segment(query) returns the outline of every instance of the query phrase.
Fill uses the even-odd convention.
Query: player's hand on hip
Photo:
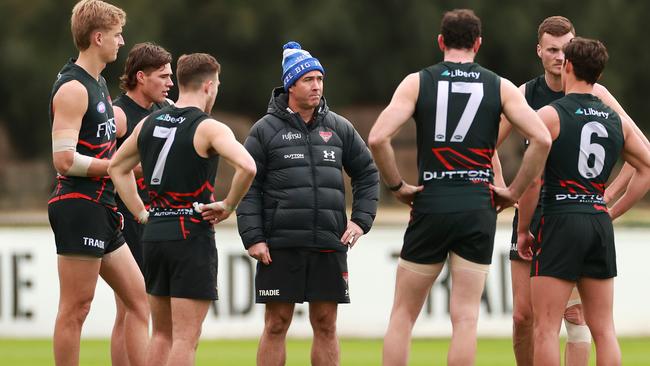
[[[196,212],[200,213],[205,221],[209,221],[211,224],[215,225],[222,221],[226,220],[231,214],[234,210],[234,208],[230,207],[223,201],[219,201],[217,202],[213,202],[206,204],[194,202],[193,207]]]
[[[534,237],[530,232],[523,233],[517,233],[517,250],[519,257],[527,261],[532,260],[533,254],[532,250],[532,246],[534,242]]]
[[[422,191],[424,187],[423,185],[417,186],[411,185],[405,182],[404,182],[399,190],[392,192],[395,197],[401,202],[411,207],[412,207],[415,197],[417,193]]]
[[[272,261],[267,243],[265,242],[259,242],[254,244],[248,248],[248,254],[253,258],[261,262],[266,265],[270,264]]]
[[[495,186],[490,183],[489,188],[494,192],[494,202],[497,213],[499,213],[505,209],[514,205],[518,199],[510,189],[506,187],[506,188]]]
[[[342,245],[346,245],[351,248],[355,245],[358,240],[364,233],[364,232],[357,224],[352,221],[348,220],[347,226],[345,231],[341,238]]]

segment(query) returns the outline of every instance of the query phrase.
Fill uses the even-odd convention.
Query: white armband
[[[52,149],[53,153],[60,152],[68,151],[75,152],[78,139],[79,131],[72,129],[63,129],[61,130],[57,130],[52,132]]]
[[[62,152],[73,152],[73,161],[69,169],[65,172],[63,172],[65,175],[86,177],[89,167],[93,159],[94,158],[80,154],[76,150],[78,139],[79,131],[74,129],[60,129],[52,132],[52,149],[53,153]]]
[[[74,176],[79,176],[84,177],[88,176],[88,170],[94,158],[84,155],[75,152],[73,156],[73,162],[69,169],[65,173],[65,175]]]

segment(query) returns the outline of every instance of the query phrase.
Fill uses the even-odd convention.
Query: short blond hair
[[[123,26],[126,22],[126,13],[121,9],[108,3],[98,0],[81,0],[76,4],[72,10],[71,23],[71,29],[75,45],[79,51],[84,51],[90,47],[90,37],[93,32],[100,30],[105,30],[117,25]]]

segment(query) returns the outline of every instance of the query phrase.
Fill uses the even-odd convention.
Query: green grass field
[[[239,366],[254,365],[257,345],[257,340],[226,340],[218,341],[206,340],[201,342],[197,354],[197,365],[235,365]],[[53,364],[51,348],[51,340],[22,340],[0,339],[0,365],[40,366]],[[341,343],[342,366],[361,366],[380,365],[382,340],[363,340],[343,339]],[[479,339],[476,366],[495,366],[514,365],[510,339]],[[418,339],[413,342],[410,362],[411,366],[428,365],[445,365],[448,339]],[[623,364],[627,366],[650,366],[650,338],[620,338],[620,342],[623,355]],[[109,344],[107,340],[84,340],[82,343],[80,364],[86,366],[110,365]],[[309,365],[310,340],[291,340],[288,344],[288,353],[287,366],[299,366]],[[591,365],[595,365],[595,357],[592,352]]]

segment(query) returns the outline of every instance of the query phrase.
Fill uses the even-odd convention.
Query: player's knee
[[[533,325],[533,316],[531,312],[525,311],[519,311],[515,310],[514,312],[513,310],[513,325],[517,328],[532,327]]]
[[[317,333],[328,336],[335,336],[336,332],[336,316],[332,316],[329,314],[321,314],[316,316],[310,316],[310,320],[314,333]]]
[[[148,302],[144,299],[134,298],[136,299],[130,299],[124,302],[125,306],[125,311],[126,315],[132,319],[130,320],[136,319],[140,321],[144,321],[148,322],[149,316],[149,309]]]
[[[478,322],[478,313],[473,311],[452,311],[450,316],[453,327],[476,327]]]
[[[265,320],[265,332],[271,335],[276,336],[284,336],[287,332],[291,322],[291,318],[280,316],[275,316],[271,317],[267,316]]]
[[[564,318],[564,322],[567,332],[567,343],[591,343],[591,334],[589,329],[587,325],[581,324],[576,324]]]
[[[64,318],[66,322],[70,322],[74,324],[81,325],[85,320],[90,311],[92,300],[92,295],[91,297],[75,299],[74,301],[67,301],[59,305],[59,315],[57,316]]]

